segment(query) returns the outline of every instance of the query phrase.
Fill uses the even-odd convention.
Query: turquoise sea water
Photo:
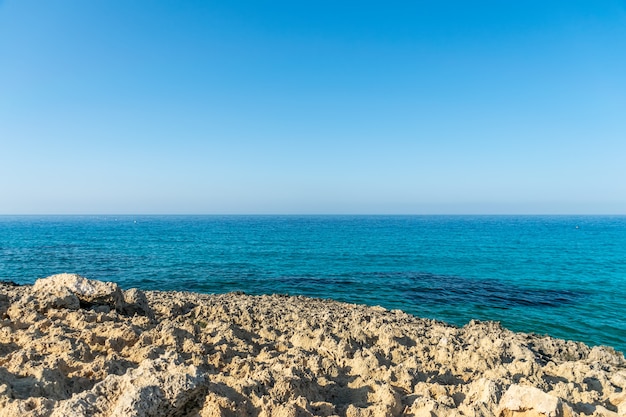
[[[0,279],[32,284],[37,278],[61,272],[77,272],[89,278],[116,281],[124,288],[175,290],[218,293],[238,290],[253,294],[272,293],[298,294],[401,309],[416,315],[462,325],[473,319],[500,321],[511,330],[530,332],[583,341],[593,345],[605,344],[626,352],[626,216],[222,216],[0,216]]]

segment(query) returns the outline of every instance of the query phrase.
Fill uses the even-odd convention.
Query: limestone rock
[[[626,391],[622,391],[612,395],[609,399],[609,403],[616,407],[617,411],[620,416],[626,416]]]
[[[199,373],[196,367],[182,364],[180,358],[174,354],[169,354],[160,358],[142,362],[138,368],[129,370],[122,376],[111,375],[96,385],[90,390],[76,395],[70,399],[62,402],[52,413],[50,417],[65,417],[70,416],[83,417],[148,417],[171,416],[183,410],[189,402],[195,400],[205,380]]]
[[[499,403],[500,391],[496,383],[490,379],[484,378],[480,378],[469,385],[469,391],[467,396],[472,402],[477,403],[487,404],[490,405]]]
[[[47,297],[51,296],[64,300],[73,295],[84,305],[89,306],[95,306],[104,305],[116,310],[121,311],[125,308],[124,296],[118,284],[111,282],[105,282],[86,279],[80,275],[63,273],[37,280],[31,290],[39,297]],[[71,304],[73,308],[75,304]]]
[[[502,397],[496,415],[498,417],[571,417],[572,413],[570,409],[564,409],[562,401],[559,398],[546,393],[537,388],[528,386],[523,386],[512,384]]]
[[[24,299],[17,303],[20,309],[27,310],[33,310],[39,312],[45,312],[49,309],[66,309],[75,310],[80,307],[80,301],[78,297],[67,288],[63,287],[59,287],[52,291],[39,291]],[[15,308],[12,314],[15,316]],[[8,309],[11,310],[13,306]]]
[[[609,348],[591,348],[581,343],[509,331],[496,323],[473,322],[462,328],[383,309],[311,298],[274,295],[254,296],[238,293],[212,295],[175,292],[129,290],[122,293],[118,286],[66,274],[38,281],[37,285],[15,287],[0,284],[0,417],[94,416],[199,417],[289,416],[304,417],[368,416],[413,417],[572,417],[578,414],[591,417],[626,417],[626,365],[623,355]]]
[[[625,391],[626,391],[626,371],[622,371],[615,374],[613,376],[610,381],[613,385],[620,388]]]
[[[9,297],[5,294],[0,294],[0,319],[3,319],[10,305]]]
[[[136,314],[154,318],[154,312],[150,307],[148,301],[144,292],[135,288],[124,291],[123,296],[125,304],[123,313],[133,316],[132,315]]]

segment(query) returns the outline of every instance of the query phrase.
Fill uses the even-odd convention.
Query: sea
[[[117,282],[124,289],[135,287],[146,290],[178,290],[208,293],[242,291],[248,294],[284,294],[328,298],[345,302],[381,306],[461,326],[473,319],[498,321],[511,330],[548,335],[626,351],[626,216],[121,216],[0,216],[0,280],[31,285],[36,279],[63,272],[79,273],[87,278]]]

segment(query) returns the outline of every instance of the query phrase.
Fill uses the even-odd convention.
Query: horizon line
[[[384,217],[437,216],[528,216],[555,216],[626,216],[626,213],[515,213],[510,213],[0,213],[0,217],[17,217],[21,216],[28,217],[64,217],[79,216],[84,217],[89,216],[110,217],[114,216],[123,217],[142,216],[146,217],[167,216],[173,217],[178,216],[192,216],[221,217],[219,216],[242,217],[246,216],[257,217],[276,217],[280,216],[289,217],[328,217],[339,216],[362,217]]]

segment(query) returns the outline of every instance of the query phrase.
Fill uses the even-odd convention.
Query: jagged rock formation
[[[250,296],[243,294],[206,295],[178,292],[123,291],[115,284],[88,280],[77,275],[63,274],[40,280],[33,286],[0,285],[0,416],[193,416],[324,416],[515,417],[626,416],[626,363],[622,354],[608,348],[507,331],[496,323],[475,321],[462,328],[381,308],[346,304],[327,300],[280,296]]]

